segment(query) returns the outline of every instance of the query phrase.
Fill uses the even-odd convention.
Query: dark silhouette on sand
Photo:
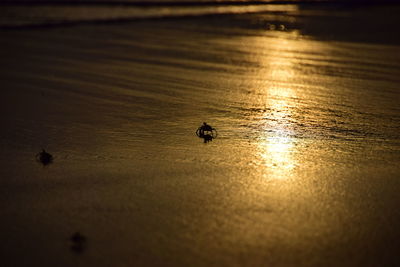
[[[36,155],[36,159],[37,161],[45,166],[52,163],[53,161],[53,156],[47,152],[43,149],[42,148],[42,152],[41,152]]]
[[[70,240],[72,243],[70,249],[71,247],[71,250],[78,254],[82,253],[85,249],[86,245],[86,237],[78,232],[76,232],[71,236]]]
[[[207,143],[217,137],[218,134],[215,128],[214,128],[210,125],[209,125],[205,122],[203,122],[203,125],[198,128],[196,132],[196,134],[199,138],[203,138],[204,139],[204,143]]]

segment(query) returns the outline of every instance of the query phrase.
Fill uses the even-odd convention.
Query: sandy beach
[[[356,10],[343,10],[324,19],[315,9],[295,9],[292,15],[270,13],[140,20],[127,23],[105,24],[85,24],[68,27],[1,29],[1,68],[0,195],[1,237],[0,250],[3,266],[394,266],[399,264],[400,214],[397,207],[399,202],[400,118],[400,43],[395,32],[370,30],[338,26],[328,34],[321,29],[332,26],[335,18],[342,18],[336,25],[346,25],[346,14],[353,13],[358,26],[374,12],[382,27],[393,22],[394,14],[373,7]],[[218,137],[206,144],[194,132],[205,121],[218,130]],[[54,156],[54,163],[44,167],[34,158],[43,148]],[[86,238],[79,251],[72,249],[71,236],[77,231]]]

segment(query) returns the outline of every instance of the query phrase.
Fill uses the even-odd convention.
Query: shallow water
[[[6,252],[5,262],[19,265],[106,266],[142,265],[249,266],[269,265],[278,266],[377,266],[397,263],[399,214],[397,210],[400,149],[399,134],[400,121],[399,98],[400,46],[381,42],[358,42],[345,36],[307,35],[285,24],[291,17],[282,17],[267,25],[266,14],[190,18],[111,25],[95,25],[36,30],[4,31],[1,43],[2,71],[0,76],[3,83],[1,147],[1,211],[3,228],[1,250]],[[69,250],[69,236],[79,230],[88,237],[87,248],[78,256]],[[206,144],[194,134],[204,120],[218,129],[219,137]],[[44,168],[34,161],[34,156],[43,147],[55,156],[54,164]]]

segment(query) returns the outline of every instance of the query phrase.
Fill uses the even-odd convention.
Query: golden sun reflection
[[[292,154],[294,149],[295,149],[295,145],[292,138],[284,137],[276,137],[270,136],[264,140],[259,143],[259,153],[263,163],[265,167],[269,169],[269,174],[275,178],[282,179],[289,178],[292,170],[296,167],[296,161]]]
[[[294,65],[294,51],[296,51],[296,42],[283,38],[277,38],[274,42],[266,44],[270,52],[268,57],[261,57],[267,61],[261,63],[264,67],[260,71],[260,75],[265,78],[265,85],[258,89],[263,92],[265,97],[264,101],[266,109],[262,117],[264,122],[261,125],[258,147],[258,153],[261,165],[265,167],[265,174],[268,178],[279,179],[285,179],[290,177],[297,164],[296,153],[296,144],[295,133],[293,129],[293,113],[296,107],[296,91],[290,86],[291,82],[296,75]]]
[[[268,170],[269,176],[275,179],[282,179],[289,178],[292,171],[297,164],[296,159],[293,155],[296,149],[295,142],[294,133],[290,126],[290,119],[292,116],[293,103],[291,103],[286,99],[295,95],[295,93],[290,88],[278,87],[270,87],[268,90],[268,95],[266,99],[266,105],[268,108],[263,117],[266,122],[261,130],[260,140],[258,144],[258,152],[264,167]]]

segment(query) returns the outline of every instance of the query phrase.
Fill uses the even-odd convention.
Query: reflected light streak
[[[263,64],[265,67],[262,74],[266,79],[266,83],[265,87],[259,89],[265,91],[265,105],[267,108],[263,115],[263,119],[266,123],[262,124],[261,134],[258,146],[258,153],[263,166],[264,165],[267,178],[280,179],[285,179],[290,177],[294,169],[297,164],[297,160],[294,156],[296,148],[294,133],[292,129],[290,120],[293,114],[293,110],[296,104],[293,100],[297,93],[290,87],[290,82],[295,75],[294,62],[294,55],[289,51],[296,51],[296,42],[278,37],[276,42],[265,44],[271,52],[269,57],[262,57],[267,61]]]
[[[295,145],[292,139],[293,138],[274,136],[269,136],[264,140],[259,143],[259,153],[263,163],[266,168],[268,168],[269,173],[268,177],[269,179],[271,174],[273,178],[278,179],[282,179],[289,178],[292,170],[296,165],[296,160],[292,155]]]

